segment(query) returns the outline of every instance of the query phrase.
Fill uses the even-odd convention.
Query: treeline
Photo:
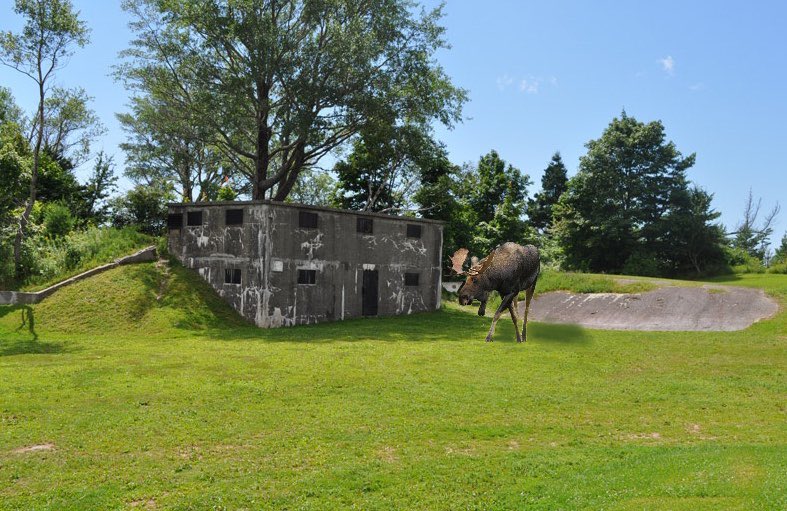
[[[774,253],[769,246],[777,207],[764,216],[750,194],[741,223],[729,230],[719,224],[711,195],[686,177],[696,156],[680,154],[659,121],[646,123],[624,114],[612,121],[597,140],[591,140],[571,179],[558,152],[546,166],[540,190],[531,196],[531,178],[492,151],[463,166],[450,161],[445,146],[433,137],[435,123],[450,127],[461,121],[467,92],[454,85],[434,58],[446,45],[440,9],[417,11],[401,0],[334,0],[316,3],[300,0],[232,2],[125,0],[135,37],[114,68],[114,77],[130,91],[129,110],[116,115],[126,133],[124,174],[133,187],[119,195],[113,158],[91,150],[105,131],[91,108],[87,91],[53,86],[57,72],[77,49],[89,43],[89,30],[68,0],[16,0],[15,11],[26,23],[20,33],[4,32],[0,38],[0,62],[30,78],[39,96],[35,111],[26,113],[16,105],[10,90],[0,89],[0,285],[16,285],[74,268],[97,251],[99,227],[129,228],[150,236],[163,233],[167,202],[260,199],[290,201],[445,220],[445,253],[464,245],[479,257],[504,240],[538,244],[547,263],[564,269],[653,275],[691,275],[786,265],[787,236]],[[92,161],[92,173],[80,183],[74,172]],[[124,247],[119,238],[140,240],[122,233],[110,243]]]

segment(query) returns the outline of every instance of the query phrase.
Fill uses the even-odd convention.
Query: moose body
[[[459,249],[452,258],[453,268],[458,274],[467,274],[467,279],[458,292],[460,305],[471,305],[474,299],[481,302],[478,312],[480,316],[484,315],[489,293],[496,290],[503,299],[495,313],[491,327],[486,338],[487,343],[492,340],[496,324],[503,312],[508,309],[515,327],[518,342],[526,341],[526,331],[529,308],[540,270],[540,256],[537,248],[531,245],[522,246],[512,242],[507,242],[497,247],[485,258],[474,265],[466,272],[461,272],[461,266],[467,256],[467,249]],[[526,302],[521,336],[518,327],[518,296],[521,291],[526,291]]]

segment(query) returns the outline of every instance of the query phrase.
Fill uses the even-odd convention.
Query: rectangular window
[[[418,286],[419,284],[419,274],[417,273],[405,273],[405,286]]]
[[[187,226],[201,226],[203,222],[203,211],[189,211],[187,214]]]
[[[410,238],[421,238],[422,226],[415,224],[407,224],[406,236]]]
[[[309,229],[316,229],[318,226],[318,217],[317,213],[305,211],[299,211],[299,227]]]
[[[243,209],[227,209],[225,212],[225,225],[229,226],[232,225],[243,225]]]
[[[224,279],[225,284],[241,284],[241,269],[231,269],[227,268],[225,271],[225,281]]]
[[[364,234],[373,234],[373,221],[371,218],[367,218],[359,217],[357,220],[357,232]]]
[[[169,230],[174,230],[182,228],[183,220],[183,216],[181,212],[176,214],[169,214],[167,218],[167,226]]]
[[[298,269],[298,284],[311,285],[316,284],[316,270],[312,270]]]

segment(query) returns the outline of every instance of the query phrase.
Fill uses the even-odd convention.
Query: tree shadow
[[[0,307],[0,319],[18,313],[19,315],[19,326],[14,330],[15,338],[8,338],[0,340],[0,357],[25,354],[44,354],[61,353],[65,351],[63,343],[43,342],[39,340],[39,336],[35,329],[35,318],[34,309],[28,305],[14,305],[8,306]]]

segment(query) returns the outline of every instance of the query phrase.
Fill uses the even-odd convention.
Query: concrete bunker
[[[364,316],[393,315],[434,310],[441,306],[442,222],[431,220],[267,201],[186,203],[170,204],[167,222],[169,250],[187,267],[196,271],[229,303],[240,313],[258,326],[267,328],[331,321]]]

